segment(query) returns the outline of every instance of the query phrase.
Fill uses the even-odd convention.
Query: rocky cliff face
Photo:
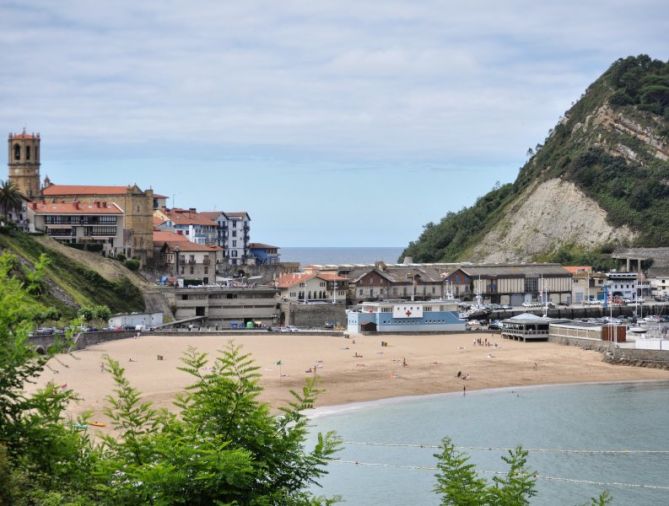
[[[426,262],[471,260],[496,262],[564,259],[564,251],[573,247],[585,254],[603,254],[609,247],[621,244],[650,247],[669,246],[669,143],[669,63],[642,56],[619,59],[600,77],[564,115],[520,171],[516,182],[495,189],[477,200],[475,204],[457,213],[450,213],[437,224],[428,223],[420,237],[405,250],[404,255]]]
[[[507,262],[530,261],[537,256],[556,249],[562,244],[570,244],[589,249],[604,243],[631,242],[639,235],[627,227],[612,227],[607,221],[607,213],[572,182],[559,179],[551,179],[526,190],[506,209],[504,216],[480,241],[473,249],[468,257],[473,261],[482,262]]]

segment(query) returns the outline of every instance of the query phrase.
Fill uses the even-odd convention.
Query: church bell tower
[[[40,193],[40,137],[39,133],[26,133],[25,128],[22,133],[10,133],[8,139],[8,159],[9,179],[17,188],[22,194],[31,199],[39,197]]]

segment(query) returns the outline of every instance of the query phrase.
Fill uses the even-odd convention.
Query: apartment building
[[[30,232],[41,232],[60,242],[75,244],[99,245],[99,249],[108,255],[114,256],[120,253],[129,256],[132,251],[132,245],[124,242],[124,212],[117,204],[104,201],[86,202],[76,202],[65,203],[48,203],[32,202],[27,207],[29,226]]]

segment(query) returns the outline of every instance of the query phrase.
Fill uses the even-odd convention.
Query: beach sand
[[[300,389],[315,367],[323,391],[316,406],[333,405],[401,396],[449,392],[500,387],[585,382],[655,380],[669,380],[669,371],[603,363],[601,353],[544,342],[526,343],[504,340],[499,335],[485,334],[381,336],[353,336],[349,338],[291,334],[268,334],[237,337],[219,336],[168,337],[152,336],[111,341],[69,354],[59,355],[50,361],[37,385],[43,385],[48,381],[73,389],[81,399],[69,408],[69,415],[75,417],[87,409],[93,411],[92,420],[107,420],[102,413],[105,397],[113,391],[112,375],[101,370],[102,358],[107,355],[121,362],[131,383],[143,393],[143,398],[158,407],[173,409],[172,401],[192,380],[188,374],[178,370],[182,353],[190,346],[214,356],[232,340],[252,355],[260,369],[264,391],[261,398],[276,408],[290,400],[289,389]],[[477,336],[499,346],[477,346],[472,343]],[[388,342],[388,347],[381,347],[381,340]]]

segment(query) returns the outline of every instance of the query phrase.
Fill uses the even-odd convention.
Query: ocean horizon
[[[298,262],[302,265],[319,264],[370,264],[378,261],[382,261],[386,263],[397,263],[399,258],[404,250],[404,247],[399,246],[397,247],[284,247],[280,248],[281,262]]]

